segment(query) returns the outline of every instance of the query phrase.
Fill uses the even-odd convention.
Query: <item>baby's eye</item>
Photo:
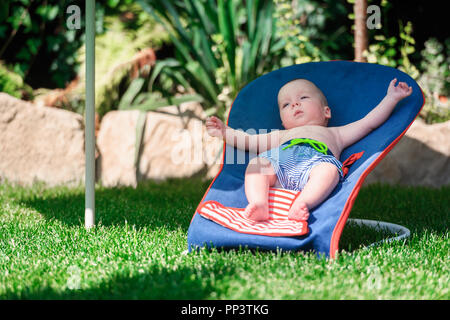
[[[307,96],[302,96],[301,99],[310,98]]]
[[[284,108],[285,107],[289,105],[290,104],[286,103],[282,106]]]

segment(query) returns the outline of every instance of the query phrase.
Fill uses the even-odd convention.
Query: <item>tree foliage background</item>
[[[102,102],[101,113],[105,113],[127,103],[135,108],[147,110],[169,102],[172,97],[188,93],[197,93],[203,97],[202,104],[216,112],[230,103],[240,88],[253,79],[272,69],[292,64],[318,60],[353,59],[353,0],[342,1],[322,0],[249,0],[245,1],[199,0],[160,1],[156,0],[96,0],[96,33],[99,38],[117,25],[109,23],[108,16],[120,20],[122,29],[137,32],[155,21],[166,26],[166,39],[157,46],[155,42],[147,44],[156,50],[158,64],[148,76],[142,76],[133,83],[132,79],[118,80],[113,101]],[[83,65],[79,55],[84,42],[84,0],[3,0],[0,9],[0,90],[23,99],[32,99],[36,88],[64,88],[82,71]],[[441,121],[450,117],[448,98],[449,94],[450,39],[444,10],[423,0],[400,1],[368,0],[369,5],[379,5],[382,11],[381,29],[369,30],[369,47],[366,53],[369,62],[383,64],[401,69],[415,78],[427,94],[427,103],[422,116],[429,122]],[[264,35],[272,40],[258,47],[254,45],[259,40],[249,31],[252,24],[257,25],[260,19],[265,19],[264,12],[271,13],[273,25]],[[67,15],[66,10],[69,5],[79,5],[82,14],[80,30],[69,30],[66,25]],[[202,47],[202,54],[210,52],[213,69],[195,67],[201,60],[192,53]],[[267,44],[267,61],[273,61],[272,66],[259,57],[266,51],[258,51],[259,56],[251,55],[252,50],[263,50]],[[243,72],[243,66],[255,63],[260,67]],[[67,106],[61,106],[81,114],[84,109]],[[199,80],[209,78],[201,75],[211,74],[209,83]],[[127,18],[131,11],[133,18]],[[256,20],[252,23],[251,14]]]

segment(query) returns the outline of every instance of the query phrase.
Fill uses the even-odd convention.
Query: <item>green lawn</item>
[[[171,180],[163,183],[147,182],[136,188],[96,188],[96,210],[97,226],[91,233],[84,230],[84,188],[49,188],[39,185],[29,188],[13,187],[4,183],[0,187],[0,299],[337,299],[449,299],[449,240],[450,186],[439,189],[395,187],[375,185],[361,189],[350,217],[381,220],[401,224],[410,229],[412,234],[409,240],[366,249],[360,246],[380,239],[387,235],[350,225],[345,228],[340,245],[341,251],[336,260],[319,259],[311,253],[253,252],[242,250],[224,252],[206,251],[185,255],[187,231],[193,213],[209,184],[198,179],[186,180]]]

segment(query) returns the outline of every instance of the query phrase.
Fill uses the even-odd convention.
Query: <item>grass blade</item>
[[[155,65],[151,76],[150,79],[148,87],[149,91],[153,91],[153,85],[156,79],[163,70],[164,68],[169,67],[174,68],[172,67],[177,67],[181,66],[180,62],[176,60],[171,58],[169,58],[160,61],[158,60]]]
[[[144,111],[153,111],[158,109],[159,108],[167,106],[175,105],[179,105],[186,102],[197,102],[201,103],[204,102],[204,98],[200,95],[196,94],[188,94],[183,96],[175,97],[169,97],[160,99],[157,101],[152,101],[149,103],[144,103],[140,105],[134,107],[134,109]]]
[[[118,109],[121,110],[126,109],[126,107],[131,105],[134,99],[141,90],[144,84],[145,80],[144,78],[135,78],[131,83],[122,97],[119,104]]]

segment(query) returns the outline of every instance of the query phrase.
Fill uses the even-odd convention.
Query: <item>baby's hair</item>
[[[321,90],[312,82],[306,79],[302,78],[297,78],[292,80],[291,80],[283,85],[283,87],[292,82],[299,81],[305,81],[313,85],[316,89],[320,99],[323,105],[324,106],[328,106],[328,102],[325,96]]]

